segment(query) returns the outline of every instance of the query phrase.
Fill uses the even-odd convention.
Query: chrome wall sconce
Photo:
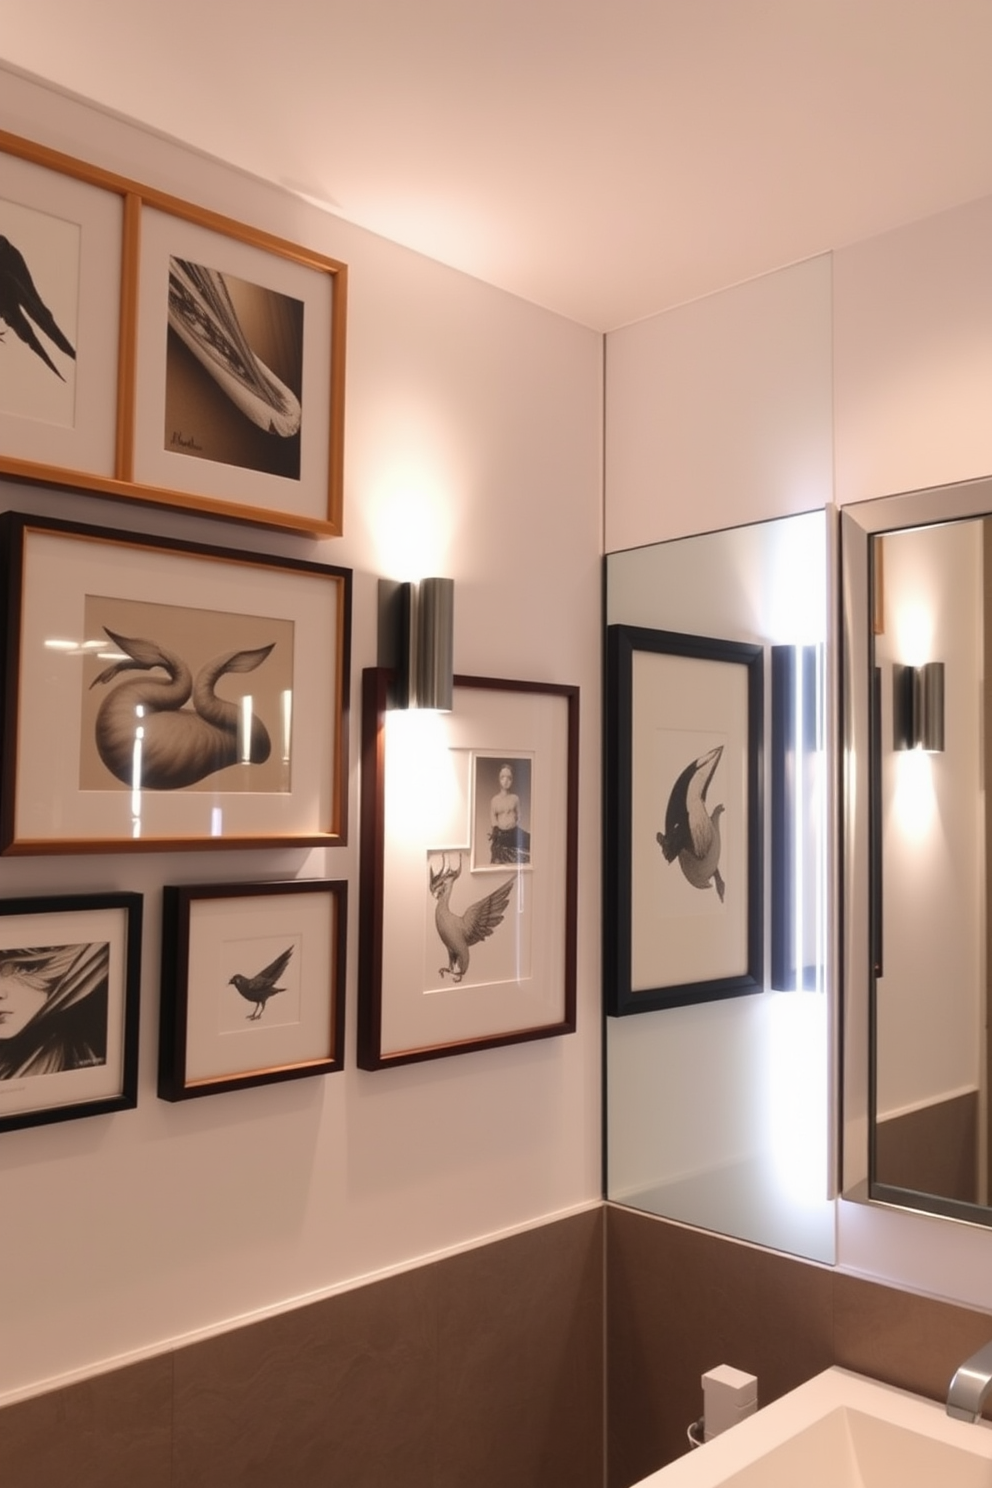
[[[945,745],[944,714],[944,662],[931,662],[918,667],[896,664],[893,668],[893,747],[897,750],[920,749],[926,752],[943,752]]]
[[[449,578],[429,577],[416,582],[398,583],[382,580],[379,587],[379,664],[395,668],[397,680],[393,705],[397,707],[451,712],[453,701],[453,628],[454,582]]]

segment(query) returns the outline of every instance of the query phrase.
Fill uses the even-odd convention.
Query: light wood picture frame
[[[23,480],[323,537],[343,534],[344,405],[348,269],[342,261],[1,130],[0,240],[0,274],[11,319],[0,345],[0,473]],[[287,354],[299,384],[299,466],[281,474],[259,447],[287,447],[286,436],[268,435],[237,411],[240,401],[258,413],[257,393],[282,386],[278,347],[292,341],[295,324],[301,347]],[[181,297],[186,293],[186,324],[200,326],[200,363],[170,329],[170,267]],[[176,404],[172,395],[184,384],[170,370],[183,361],[189,398]],[[215,436],[224,422],[239,427],[242,433],[219,444]],[[174,295],[171,321],[183,321]]]
[[[0,276],[3,334],[0,344],[0,474],[84,487],[113,485],[117,470],[118,407],[121,381],[123,280],[126,185],[114,176],[0,131]]]
[[[346,267],[338,261],[186,203],[150,194],[142,202],[128,250],[135,255],[128,280],[133,289],[134,350],[124,428],[122,475],[143,487],[168,491],[202,508],[253,520],[289,516],[314,533],[339,534],[342,528],[344,370]]]
[[[0,573],[4,575],[6,609],[3,642],[3,751],[0,769],[0,852],[10,854],[337,845],[347,839],[347,740],[352,572],[336,566],[7,513],[0,517]]]

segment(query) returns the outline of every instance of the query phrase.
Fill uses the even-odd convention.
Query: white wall
[[[608,335],[607,339],[606,526],[608,551],[659,542],[663,545],[611,558],[608,568],[608,620],[770,644],[822,642],[827,634],[825,524],[821,515],[772,526],[740,524],[821,508],[831,496],[830,260],[824,256]],[[827,1203],[827,1010],[822,996],[766,993],[607,1021],[610,1192],[676,1218],[827,1261],[834,1256],[833,1218]],[[663,541],[707,529],[736,529],[666,547]],[[733,1169],[747,1170],[744,1186],[730,1179]]]
[[[147,896],[138,1110],[0,1135],[0,1223],[4,1272],[0,1399],[201,1330],[595,1202],[599,1194],[599,720],[602,350],[601,337],[342,222],[286,195],[16,76],[1,76],[0,126],[342,259],[350,265],[344,538],[321,542],[6,483],[0,499],[13,508],[347,564],[355,570],[349,846],[338,850],[22,859],[0,861],[0,895],[118,887],[139,889]],[[413,576],[418,568],[456,579],[456,670],[581,684],[582,693],[578,1034],[373,1074],[355,1069],[358,880],[358,690],[361,668],[376,661],[376,578]],[[163,883],[325,874],[351,881],[345,1073],[169,1106],[155,1096],[160,892]]]
[[[834,495],[839,504],[989,474],[992,465],[992,206],[989,198],[721,293],[607,337],[607,550],[802,510]],[[838,1260],[842,1268],[992,1309],[992,1234],[982,1229],[840,1201],[838,1207]]]

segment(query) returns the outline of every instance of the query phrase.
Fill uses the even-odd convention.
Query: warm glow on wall
[[[386,746],[390,764],[387,786],[386,814],[392,841],[429,842],[436,834],[438,822],[449,819],[460,798],[445,721],[442,715],[432,711],[388,709],[385,721],[388,736]]]

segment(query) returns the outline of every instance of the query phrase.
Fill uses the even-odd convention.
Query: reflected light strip
[[[144,731],[144,726],[140,722],[136,724],[132,756],[132,787],[131,794],[132,838],[138,838],[141,833],[141,822],[142,800],[141,796],[142,780],[142,766]],[[139,704],[135,710],[138,720],[144,717],[144,706]]]
[[[239,754],[240,762],[246,764],[251,762],[251,746],[253,707],[253,696],[246,694],[241,699],[239,726]]]
[[[289,763],[290,759],[292,723],[292,690],[284,690],[281,695],[282,752],[281,757],[284,764]]]
[[[824,990],[825,978],[826,922],[826,879],[822,860],[826,839],[826,789],[824,747],[824,698],[823,647],[772,647],[772,828],[771,985],[774,990]]]

